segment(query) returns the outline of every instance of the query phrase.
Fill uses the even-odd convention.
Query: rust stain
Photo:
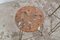
[[[26,32],[33,32],[37,31],[39,26],[41,27],[44,21],[44,16],[42,11],[36,7],[32,6],[27,6],[20,8],[17,12],[15,18],[16,23],[21,31]]]

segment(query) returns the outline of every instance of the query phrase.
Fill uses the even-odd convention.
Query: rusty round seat
[[[17,12],[15,18],[16,23],[19,29],[24,32],[34,32],[38,30],[38,27],[41,27],[44,21],[44,16],[42,11],[36,7],[32,6],[27,6],[20,8]]]

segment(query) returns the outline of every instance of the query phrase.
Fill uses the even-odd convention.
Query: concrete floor
[[[21,40],[60,40],[60,29],[59,26],[60,26],[60,8],[58,10],[56,10],[56,12],[52,16],[48,16],[52,14],[53,11],[55,11],[56,8],[58,8],[59,4],[60,4],[60,0],[13,0],[9,2],[5,2],[4,3],[0,1],[1,3],[0,3],[0,40],[19,40],[20,36],[19,36],[20,33],[19,30],[16,24],[15,24],[15,15],[18,9],[24,6],[28,6],[28,5],[34,6],[40,8],[44,12],[44,16],[45,16],[45,21],[44,21],[44,25],[43,25],[44,28],[42,32],[43,35],[42,37],[40,32],[40,30],[36,32],[33,32],[33,33],[25,33],[24,31],[23,35]],[[51,30],[53,30],[51,31]],[[49,35],[50,34],[50,36]],[[4,0],[3,0],[4,1]],[[8,0],[7,1],[8,1]],[[58,25],[57,25],[58,24]],[[57,26],[56,25],[57,25]],[[55,27],[56,26],[56,27]],[[49,33],[49,34],[48,34]],[[50,33],[51,33],[51,34]]]

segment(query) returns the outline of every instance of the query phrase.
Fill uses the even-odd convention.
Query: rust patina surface
[[[42,11],[36,7],[32,6],[26,6],[21,8],[17,11],[17,12],[15,17],[16,23],[21,31],[26,32],[34,32],[38,30],[38,27],[41,27],[43,23],[44,19],[44,16]]]

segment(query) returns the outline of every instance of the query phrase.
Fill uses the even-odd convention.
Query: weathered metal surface
[[[16,1],[8,2],[8,3],[3,3],[3,4],[0,4],[0,40],[19,40],[19,37],[21,40],[60,40],[60,28],[59,27],[60,27],[60,8],[58,8],[60,3],[60,0],[15,0]],[[28,32],[23,32],[23,34],[19,30],[16,24],[15,24],[15,16],[18,9],[28,5],[29,6],[30,5],[32,6],[32,5],[39,8],[44,12],[44,17],[45,17],[43,28],[42,30],[39,30],[37,32],[30,32],[28,33]],[[48,16],[52,14],[52,16]],[[22,38],[21,38],[21,35],[22,35]],[[53,12],[54,14],[52,14]],[[58,9],[57,8],[58,8]],[[57,10],[56,9],[57,9]],[[56,10],[56,11],[55,10]],[[20,35],[20,36],[19,36]]]

